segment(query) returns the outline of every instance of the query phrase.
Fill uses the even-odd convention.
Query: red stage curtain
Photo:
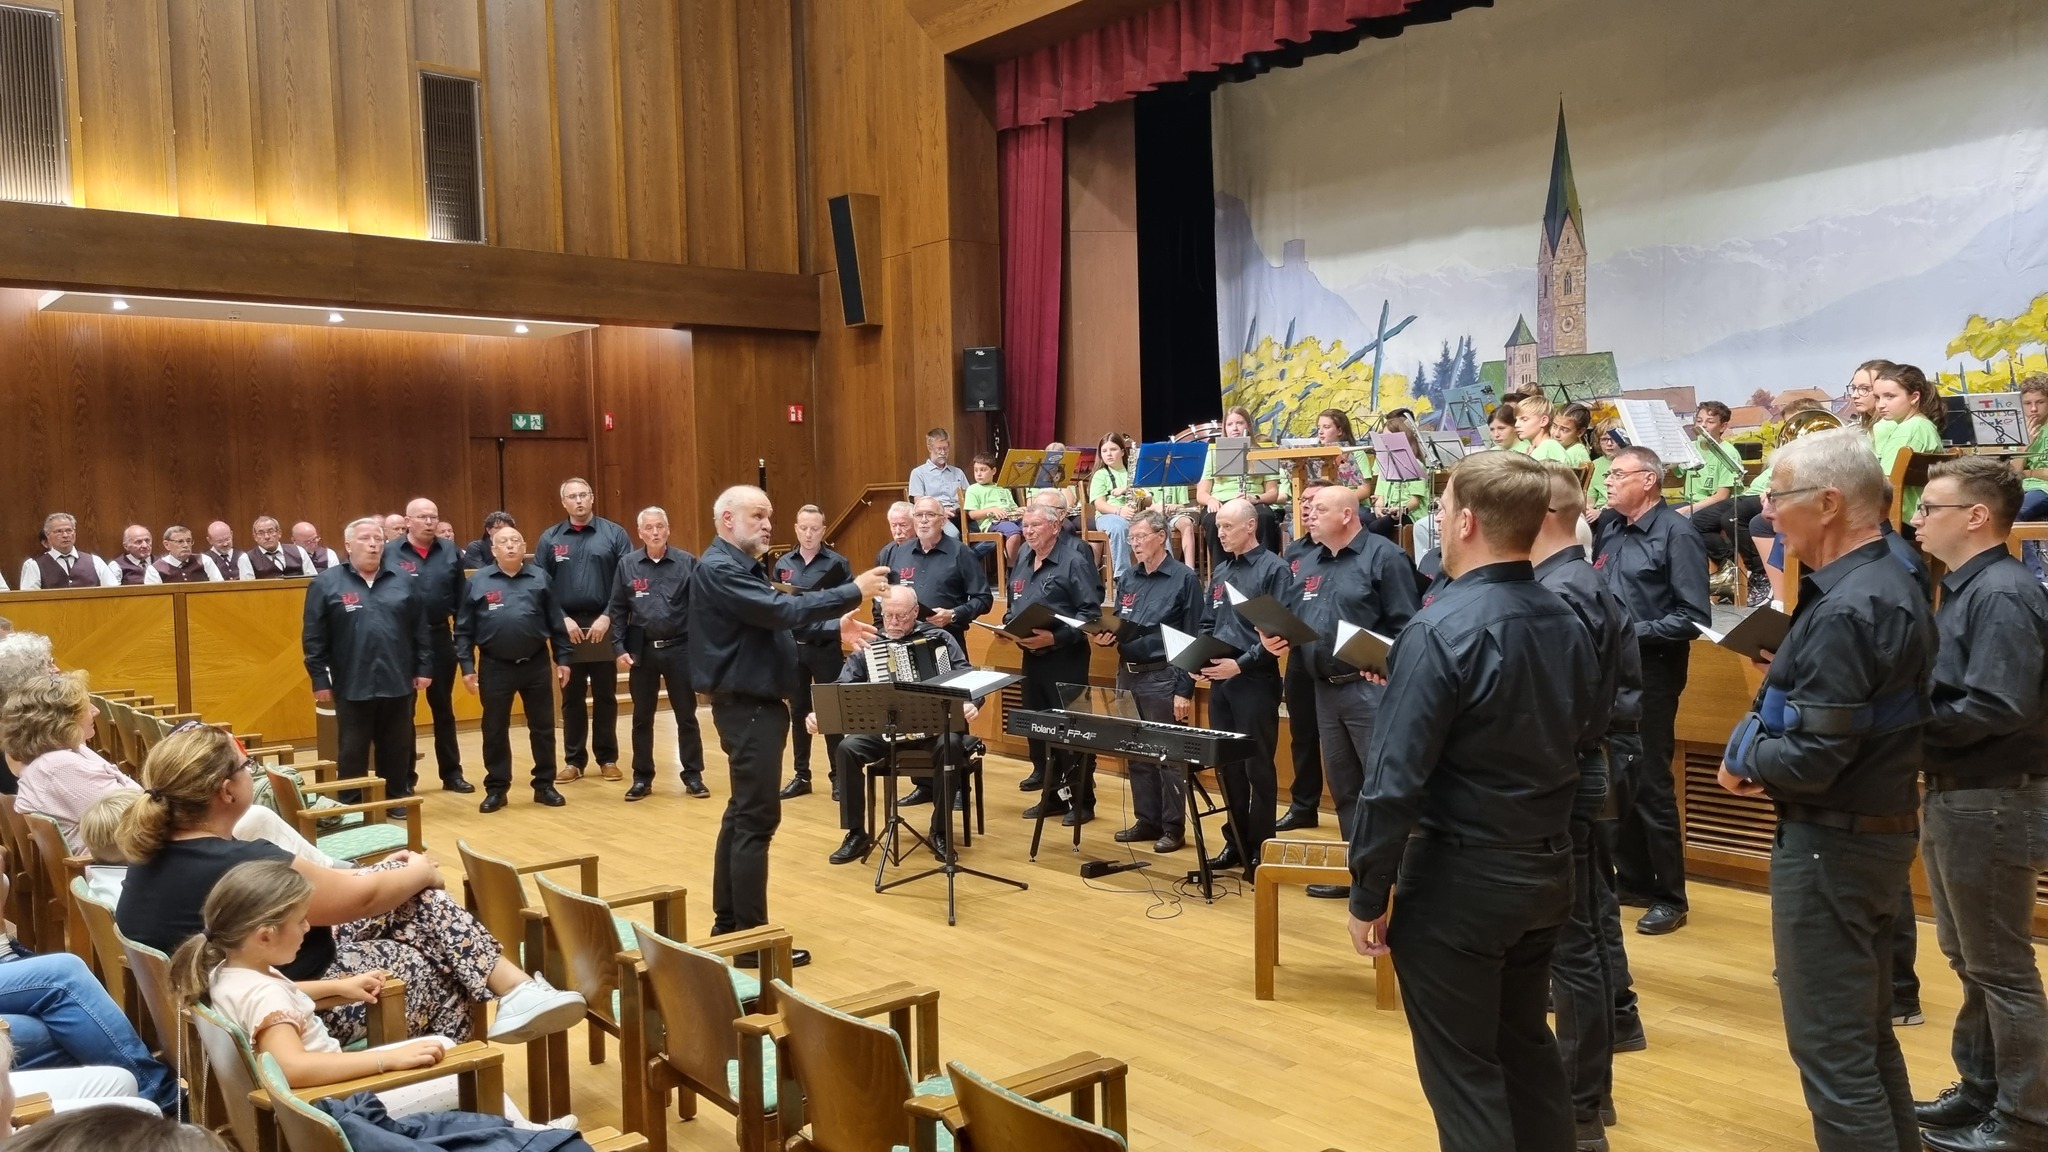
[[[1003,301],[1004,365],[1008,426],[1014,446],[1039,448],[1054,437],[1058,391],[1064,233],[1064,123],[1058,119],[1001,132],[998,137]]]
[[[1400,15],[1417,0],[1175,0],[1119,22],[997,65],[997,123],[999,130],[1035,124],[1122,99],[1190,75],[1239,62],[1252,53],[1271,50],[1283,42],[1303,42],[1316,32],[1346,31],[1354,21]]]

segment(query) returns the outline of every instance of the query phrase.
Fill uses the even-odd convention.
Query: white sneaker
[[[579,993],[554,989],[543,977],[535,976],[528,981],[517,986],[500,999],[498,1009],[488,1033],[488,1039],[496,1043],[517,1044],[567,1029],[583,1019],[587,1003]]]
[[[580,1126],[577,1116],[573,1114],[568,1114],[546,1123],[545,1128],[550,1129],[573,1131],[578,1130]]]

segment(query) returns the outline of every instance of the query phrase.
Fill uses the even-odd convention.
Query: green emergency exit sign
[[[543,414],[539,413],[511,413],[512,431],[518,431],[539,432],[544,431],[545,424]]]

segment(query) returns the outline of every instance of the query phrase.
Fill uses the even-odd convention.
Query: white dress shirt
[[[23,562],[19,586],[22,591],[41,590],[41,570],[34,557]],[[120,581],[118,571],[110,571],[110,566],[94,557],[92,563],[102,586],[119,585]],[[66,555],[50,549],[46,554],[58,560],[61,566],[65,563]],[[85,559],[85,555],[74,550],[69,556],[73,564]],[[4,581],[0,581],[0,590],[5,590]]]

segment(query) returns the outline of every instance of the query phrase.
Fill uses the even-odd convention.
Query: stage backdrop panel
[[[1479,396],[1530,381],[1587,392],[1691,386],[1699,398],[1766,405],[1778,393],[1811,386],[1836,396],[1858,362],[1880,356],[1944,372],[1947,386],[1999,391],[2048,362],[2048,190],[2040,166],[2048,144],[2048,22],[2028,0],[1812,0],[1794,5],[1715,0],[1557,0],[1481,11],[1220,89],[1213,95],[1221,381],[1226,403],[1246,403],[1266,432],[1307,433],[1319,408],[1415,407],[1471,425]]]

